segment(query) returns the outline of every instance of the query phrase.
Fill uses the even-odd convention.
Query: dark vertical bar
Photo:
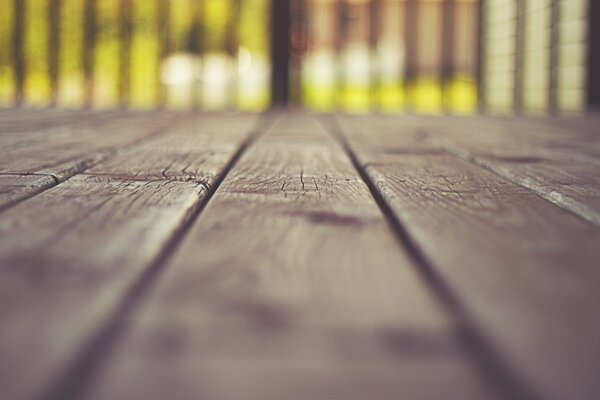
[[[334,41],[336,81],[335,84],[335,107],[340,108],[342,104],[341,100],[345,86],[345,65],[342,65],[342,51],[346,41],[347,23],[347,12],[345,0],[336,0],[334,14],[335,20]]]
[[[525,46],[526,5],[524,0],[516,0],[516,13],[515,36],[515,50],[514,69],[513,92],[513,107],[515,112],[519,114],[523,111],[524,78]]]
[[[85,0],[84,7],[83,25],[84,33],[82,54],[83,58],[82,62],[84,75],[85,85],[84,101],[85,107],[91,107],[93,102],[94,90],[94,74],[96,33],[96,0]]]
[[[200,58],[202,58],[204,53],[203,21],[204,13],[204,0],[201,0],[192,2],[192,20],[190,36],[188,46],[190,52],[196,55]],[[202,99],[202,82],[201,76],[193,80],[192,108],[196,110],[201,107]]]
[[[377,48],[380,34],[381,10],[381,0],[371,0],[369,4],[369,46],[370,50],[369,55],[369,81],[370,105],[372,108],[378,106],[377,101],[378,101],[381,87],[380,72],[380,61]]]
[[[287,105],[289,98],[289,71],[290,49],[290,4],[291,0],[272,0],[271,5],[271,49],[272,67],[271,90],[271,103],[274,107]]]
[[[550,34],[549,71],[549,85],[548,96],[549,112],[554,115],[558,113],[559,109],[558,98],[558,86],[559,64],[559,55],[560,33],[559,27],[560,21],[560,0],[551,0]]]
[[[231,0],[231,11],[226,31],[225,44],[225,50],[230,56],[233,61],[234,59],[234,67],[235,69],[229,77],[228,86],[228,106],[235,108],[238,96],[238,67],[237,60],[238,62],[239,32],[238,27],[239,27],[241,12],[241,0]]]
[[[16,106],[20,106],[23,102],[26,69],[24,53],[24,40],[25,18],[26,0],[14,0],[14,15],[13,40],[13,57],[14,61],[13,68],[15,87],[15,95],[14,102]]]
[[[291,23],[290,76],[290,102],[294,104],[300,104],[302,95],[302,82],[301,75],[302,61],[307,49],[307,37],[308,33],[307,24],[307,7],[306,0],[292,0],[291,7]]]
[[[120,0],[119,7],[119,82],[118,87],[119,101],[122,108],[126,107],[129,103],[130,98],[131,78],[131,58],[132,36],[132,0]]]
[[[485,112],[487,105],[485,81],[486,53],[486,48],[485,50],[487,33],[486,26],[486,8],[487,0],[479,0],[477,7],[477,36],[476,40],[477,54],[476,76],[477,86],[477,95],[478,111],[481,113]]]
[[[410,98],[411,89],[418,72],[418,17],[418,4],[417,0],[406,0],[405,5],[405,60],[404,78],[405,92],[405,96],[407,100],[407,109],[411,109]]]
[[[62,1],[60,0],[48,0],[49,25],[48,26],[48,39],[47,43],[48,51],[48,72],[50,84],[50,106],[56,106],[59,88],[59,69],[60,47],[60,17]]]
[[[170,51],[170,31],[169,27],[170,23],[170,0],[157,0],[157,8],[156,6],[157,14],[156,16],[157,20],[157,31],[159,43],[158,64],[156,81],[157,87],[157,104],[159,108],[165,107],[167,95],[165,86],[162,83],[161,75],[162,73],[162,64],[167,57]]]
[[[599,49],[600,39],[600,1],[588,1],[588,21],[587,52],[587,67],[586,90],[586,101],[588,109],[596,111],[600,110],[600,76],[598,72],[600,71],[600,53]]]
[[[442,4],[442,22],[441,55],[442,64],[441,71],[441,75],[443,100],[443,105],[444,111],[449,111],[450,107],[447,97],[447,92],[454,75],[454,57],[453,57],[455,50],[455,28],[454,26],[455,14],[454,10],[455,6],[454,0],[444,0]]]

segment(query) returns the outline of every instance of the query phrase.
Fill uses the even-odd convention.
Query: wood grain
[[[4,109],[0,111],[0,135],[11,133],[21,133],[58,127],[86,121],[87,122],[94,120],[102,119],[117,114],[113,111],[77,110],[45,109],[20,109]]]
[[[49,175],[31,175],[9,174],[0,174],[0,211],[19,201],[30,197],[57,184],[57,180]]]
[[[204,114],[171,128],[168,135],[158,135],[142,142],[138,145],[123,149],[119,153],[97,166],[90,169],[89,173],[97,175],[107,175],[139,179],[199,180],[206,183],[214,180],[215,176],[219,171],[214,168],[215,163],[224,166],[241,144],[241,138],[245,138],[250,129],[258,124],[258,116],[254,114],[216,113],[214,114]],[[240,132],[245,133],[240,137]]]
[[[106,157],[106,155],[118,147],[140,138],[168,124],[172,119],[168,114],[130,115],[125,115],[121,117],[110,118],[99,123],[92,121],[88,124],[63,127],[41,131],[36,131],[29,134],[9,135],[0,136],[2,147],[0,151],[0,172],[7,173],[42,173],[53,174],[60,178],[64,174],[68,175],[71,169],[77,169],[77,165],[93,162]]]
[[[43,184],[23,185],[0,180],[0,189],[4,194],[0,200],[0,209],[4,209],[49,187],[63,181],[108,157],[122,147],[141,139],[150,134],[155,133],[169,123],[174,116],[167,114],[141,114],[125,113],[112,116],[80,121],[72,124],[53,128],[23,132],[6,133],[0,136],[0,174],[7,176],[38,176],[37,182],[43,181]],[[20,178],[31,182],[32,178]]]
[[[566,128],[550,119],[464,118],[435,118],[419,122],[419,129],[429,135],[427,140],[445,148],[454,154],[471,161],[507,179],[531,190],[545,199],[573,213],[600,227],[600,135]]]
[[[231,156],[253,127],[252,120],[244,119],[247,123],[232,122],[238,133],[200,145],[193,141],[203,117],[196,117],[173,127],[174,139],[188,134],[190,155],[188,169],[199,170],[193,160],[200,160],[207,175],[183,181],[167,177],[149,178],[134,177],[132,173],[109,175],[80,174],[42,193],[3,212],[0,222],[0,314],[3,318],[0,333],[0,385],[3,399],[12,400],[42,398],[75,367],[78,359],[88,351],[87,345],[119,308],[123,299],[174,238],[196,209],[207,192],[205,182],[211,184],[228,161],[222,149],[229,148]],[[217,126],[227,126],[236,116],[213,118],[213,126],[206,125],[201,128],[209,130]],[[152,155],[140,150],[136,158],[128,161],[131,169]],[[120,139],[101,139],[94,135],[103,145],[121,143]],[[219,154],[213,160],[210,154]]]
[[[425,255],[437,274],[487,340],[494,346],[500,362],[521,376],[546,400],[595,399],[600,390],[596,372],[600,369],[600,346],[595,345],[600,337],[600,315],[597,311],[600,279],[600,230],[546,201],[525,188],[448,154],[433,145],[427,153],[427,142],[432,136],[415,118],[404,124],[405,119],[387,120],[387,127],[395,126],[394,130],[373,128],[374,122],[369,118],[340,117],[338,121],[359,161],[378,190],[397,216],[415,244]],[[498,137],[490,130],[479,132],[482,137]],[[388,151],[382,151],[377,143],[386,142]],[[499,149],[492,147],[485,150],[492,153]]]
[[[490,394],[456,340],[452,325],[425,288],[409,259],[399,246],[369,192],[343,152],[314,121],[302,114],[285,116],[248,151],[223,182],[190,231],[154,289],[131,318],[132,326],[114,350],[85,399],[162,398],[195,399],[375,399],[486,399]]]

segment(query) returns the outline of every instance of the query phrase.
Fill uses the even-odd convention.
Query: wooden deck
[[[507,399],[530,400],[596,400],[600,393],[600,117],[552,119],[528,118],[309,115],[305,113],[216,114],[2,110],[0,114],[0,397],[5,400],[53,399],[362,400],[468,400]]]

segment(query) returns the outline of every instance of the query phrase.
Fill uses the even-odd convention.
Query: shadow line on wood
[[[464,307],[444,280],[436,271],[437,269],[424,250],[408,231],[405,226],[379,191],[376,185],[363,167],[334,115],[321,115],[317,119],[327,131],[340,145],[347,154],[356,170],[369,189],[375,201],[395,234],[399,244],[405,249],[417,267],[417,271],[429,286],[433,295],[450,315],[457,337],[464,347],[467,355],[471,357],[482,377],[496,392],[499,398],[515,400],[543,400],[540,394],[516,374],[510,366],[505,364],[500,355],[472,320]]]
[[[74,400],[82,397],[96,373],[111,352],[113,345],[123,331],[127,328],[130,317],[141,304],[145,296],[157,281],[178,248],[180,243],[204,209],[227,175],[246,151],[274,122],[279,115],[274,112],[265,112],[258,120],[255,126],[230,159],[204,197],[200,198],[193,208],[191,208],[181,224],[172,236],[165,244],[154,261],[148,266],[115,308],[108,320],[103,323],[99,331],[89,339],[77,356],[66,368],[54,385],[46,391],[47,395],[39,400]]]

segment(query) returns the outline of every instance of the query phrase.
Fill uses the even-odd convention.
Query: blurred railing
[[[296,93],[308,107],[319,109],[338,109],[362,111],[380,110],[385,111],[407,110],[417,112],[451,112],[462,113],[475,111],[477,106],[476,82],[478,53],[477,41],[478,23],[478,0],[296,0],[307,16],[296,24],[304,29],[293,31],[292,41],[302,82]]]
[[[0,103],[35,106],[94,107],[133,107],[137,108],[178,107],[263,109],[269,102],[269,0],[0,0]]]
[[[591,105],[591,99],[598,99],[598,80],[591,65],[600,65],[592,36],[597,38],[599,21],[592,25],[590,15],[598,15],[598,3],[591,0],[0,0],[0,105],[81,107],[188,108],[217,109],[229,108],[261,110],[273,102],[280,104],[294,103],[318,110],[415,112],[430,113],[540,113],[579,112]]]
[[[586,94],[592,89],[588,84],[589,75],[594,71],[588,65],[588,58],[593,51],[588,29],[593,27],[588,9],[597,0],[482,0],[483,23],[480,91],[480,105],[483,110],[504,113],[578,113],[591,106],[586,100]]]

